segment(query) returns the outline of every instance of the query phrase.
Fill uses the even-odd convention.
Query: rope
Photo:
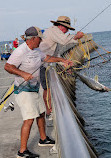
[[[92,41],[98,46],[104,50],[105,52],[110,53],[111,53],[111,52],[108,51],[100,45],[96,43],[92,40],[90,41]]]
[[[86,35],[85,42],[87,50],[87,53],[86,51],[81,41],[82,40],[78,40],[79,42],[79,46],[78,46],[84,54],[84,56],[83,57],[88,59],[89,60],[86,65],[82,65],[82,66],[78,68],[79,67],[72,67],[72,70],[79,70],[87,68],[90,66],[90,60],[89,47],[88,47],[86,39],[87,39],[87,37]],[[69,76],[68,75],[72,73],[70,68],[70,70],[67,70],[71,67],[68,66],[65,68],[64,69],[62,65],[62,71],[58,71],[61,69],[56,67],[56,70],[57,74],[61,75],[61,77],[65,80],[69,79]],[[77,49],[77,46],[76,45],[74,49],[73,50],[73,52],[71,49],[71,54],[69,58],[68,55],[65,55],[65,59],[67,56],[69,60],[70,58],[71,62],[72,60],[74,64],[78,64],[81,65],[81,62],[77,61],[78,60],[73,60],[72,58],[76,49]],[[70,79],[71,81],[71,76]]]
[[[48,79],[48,75],[47,74],[51,66],[49,66],[46,68],[45,75],[46,80],[47,92],[47,96],[46,101],[47,99],[47,105],[50,110],[49,99],[49,90]]]
[[[96,51],[99,55],[104,61],[105,63],[106,61],[99,52],[94,46],[91,41],[89,41],[92,46]]]

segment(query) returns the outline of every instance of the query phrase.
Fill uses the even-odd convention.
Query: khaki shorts
[[[22,114],[23,120],[33,119],[39,117],[40,115],[41,114],[45,112],[46,110],[43,99],[40,94],[41,93],[31,92],[24,92],[24,91],[18,94],[15,94],[15,99],[17,103],[20,108]]]

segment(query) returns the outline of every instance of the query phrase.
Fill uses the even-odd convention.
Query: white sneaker
[[[49,120],[53,120],[53,113],[52,112],[48,115],[47,113],[46,115],[46,119]]]

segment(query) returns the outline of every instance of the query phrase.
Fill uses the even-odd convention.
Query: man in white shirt
[[[40,139],[38,145],[41,146],[53,146],[55,143],[55,141],[51,139],[46,135],[45,128],[45,107],[42,98],[39,93],[40,77],[40,71],[41,61],[48,62],[62,62],[67,65],[72,65],[72,62],[69,61],[62,58],[53,57],[44,54],[38,50],[39,45],[42,39],[42,33],[40,29],[36,27],[29,27],[25,32],[25,42],[15,49],[5,65],[5,70],[9,72],[10,73],[15,75],[14,90],[15,95],[15,99],[21,111],[23,119],[23,124],[21,130],[21,144],[20,149],[18,152],[17,157],[21,158],[26,156],[29,157],[39,157],[39,155],[38,154],[34,154],[27,149],[27,144],[30,133],[30,132],[34,119],[36,119],[40,135]]]

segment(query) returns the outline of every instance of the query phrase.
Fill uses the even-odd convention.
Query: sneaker
[[[53,120],[53,116],[52,111],[50,114],[46,114],[46,119],[49,120]]]
[[[19,152],[21,151],[18,151],[17,158],[39,158],[39,155],[38,154],[34,154],[28,150],[26,150],[22,153]]]
[[[55,141],[51,139],[47,136],[45,140],[41,140],[40,138],[38,145],[41,146],[53,146],[55,143]]]

